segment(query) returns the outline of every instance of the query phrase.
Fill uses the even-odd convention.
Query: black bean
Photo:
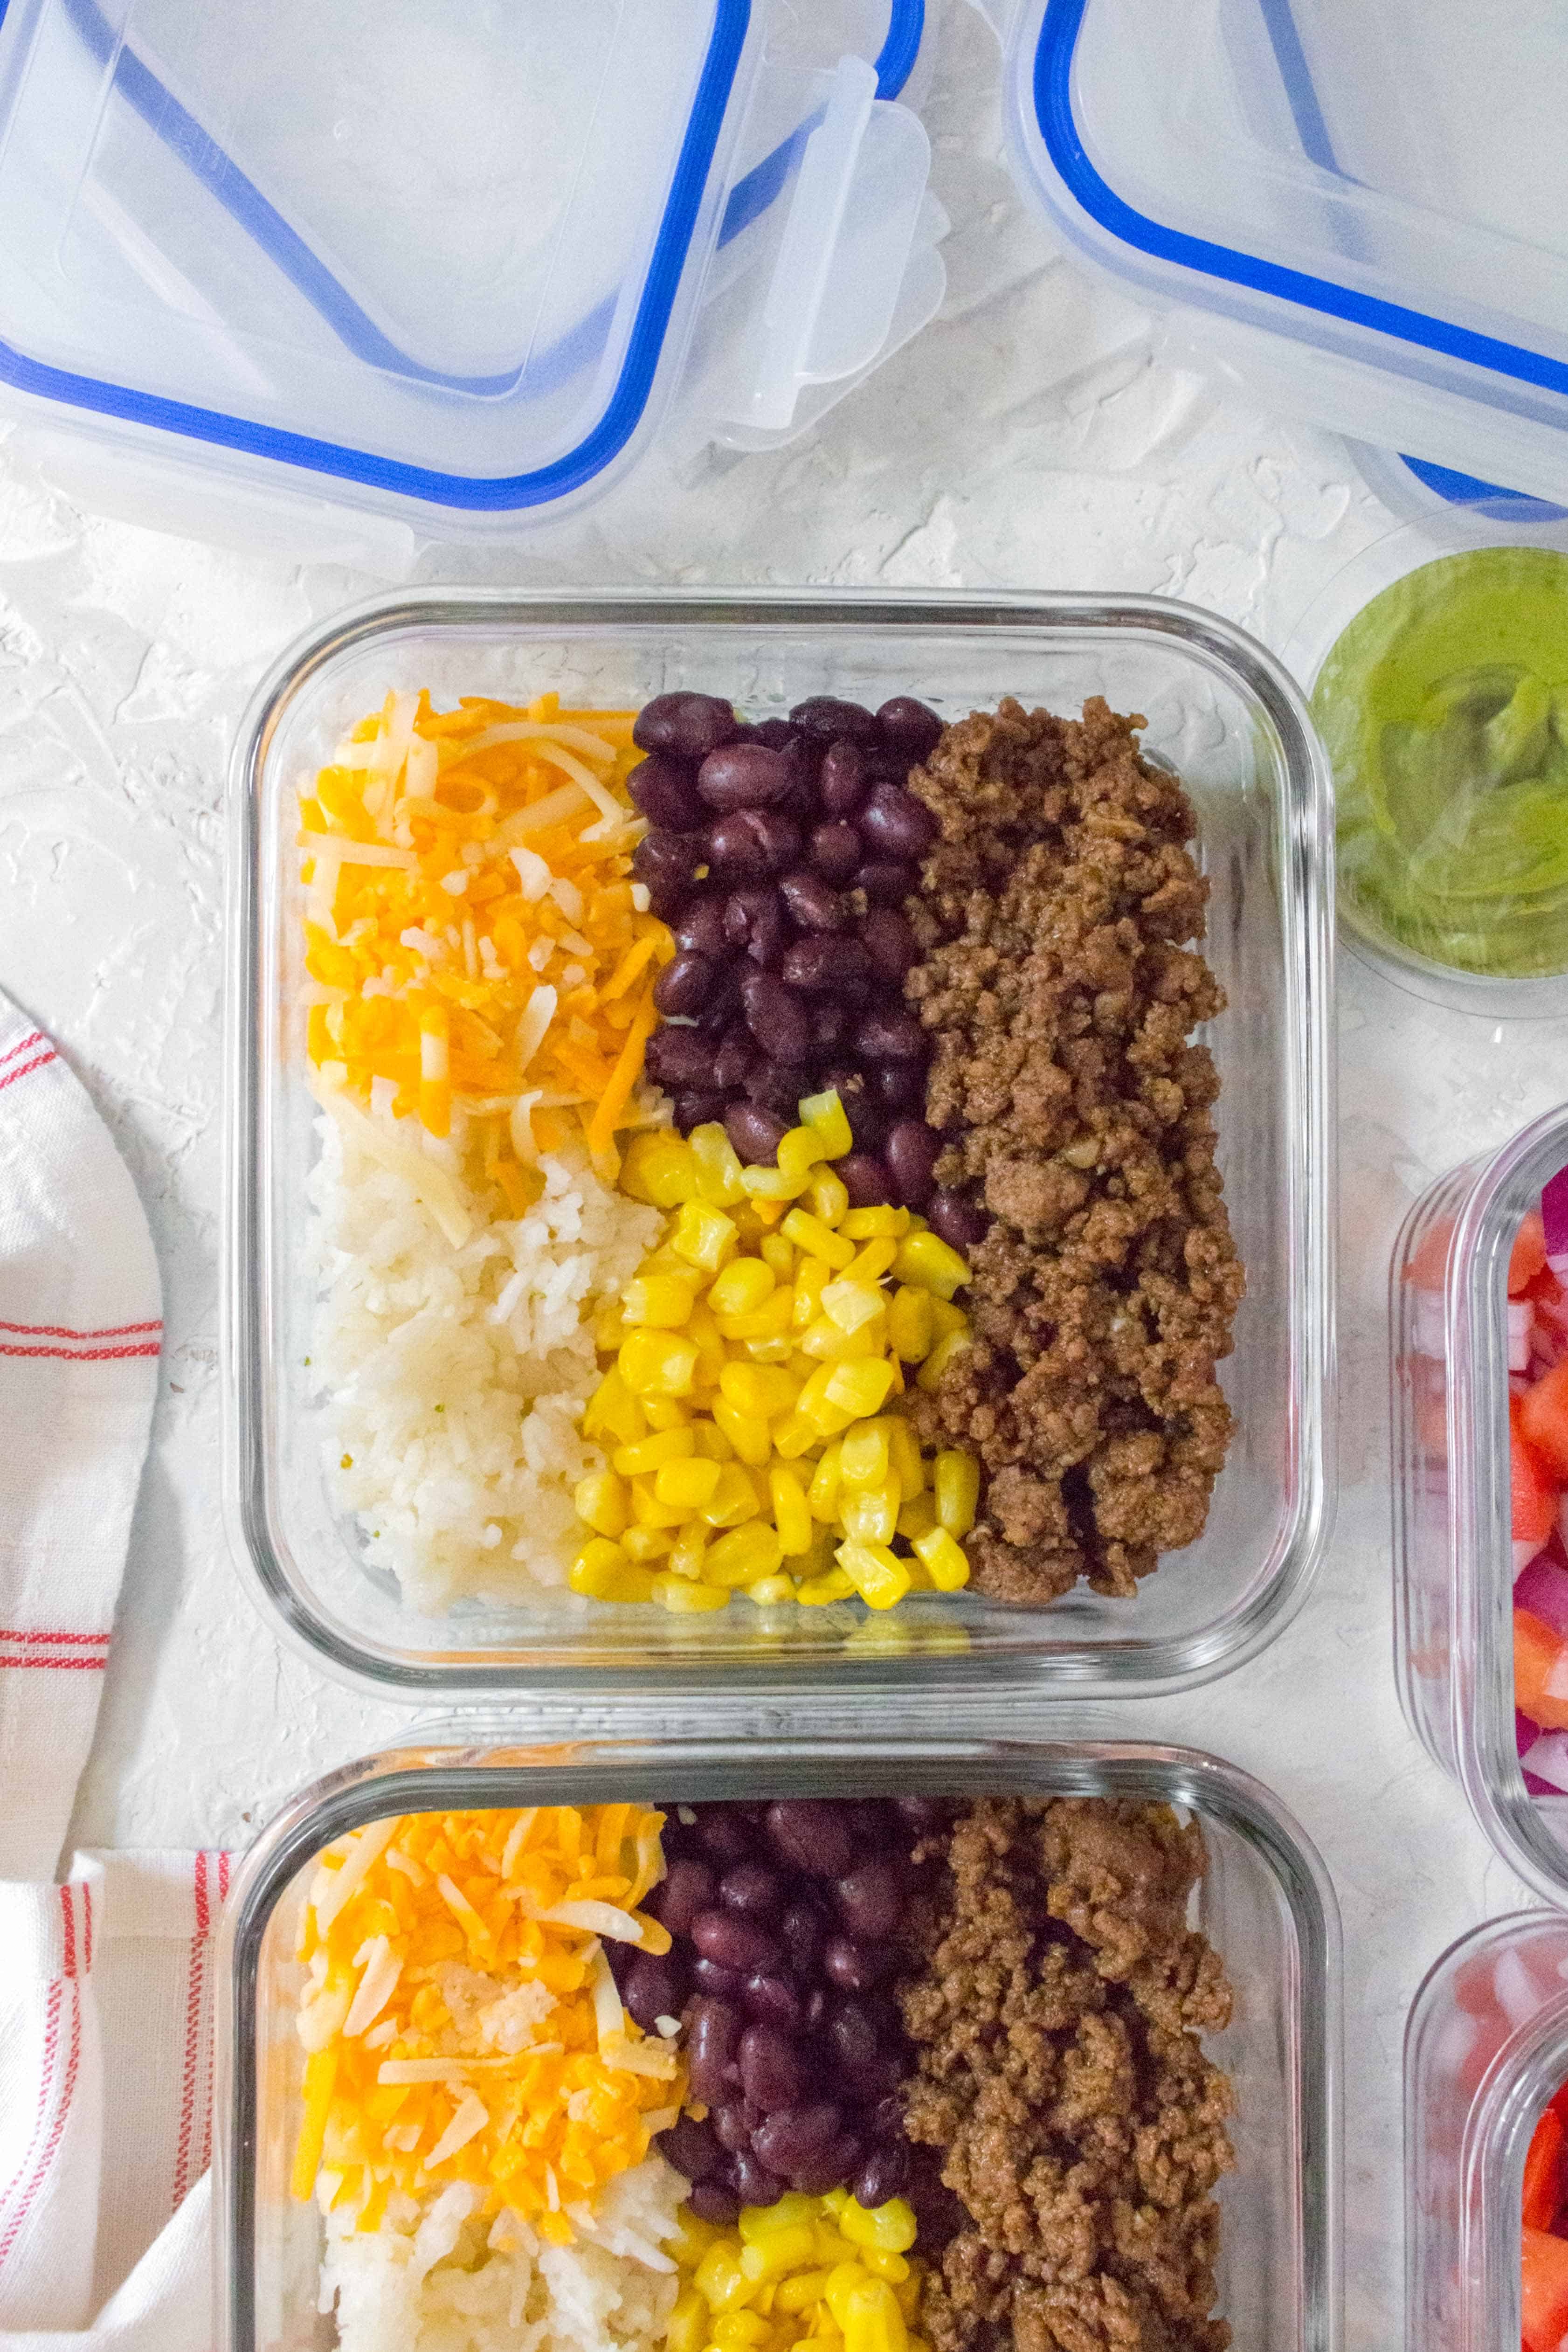
[[[829,1800],[775,1800],[768,1807],[766,1821],[768,1837],[781,1858],[809,1875],[837,1878],[852,1864],[853,1850],[848,1827],[839,1808]]]
[[[755,742],[730,743],[710,753],[697,772],[696,791],[708,808],[722,814],[742,809],[765,807],[784,798],[793,780],[793,772],[785,753]]]
[[[783,903],[776,887],[767,885],[732,891],[723,903],[723,926],[727,951],[732,956],[742,950],[749,961],[762,968],[776,969],[788,941],[789,932]]]
[[[720,816],[709,827],[706,838],[707,858],[716,875],[727,881],[739,883],[760,882],[794,866],[800,853],[801,838],[799,826],[788,816],[772,808],[748,807]]]
[[[743,1085],[748,1100],[784,1116],[791,1125],[797,1123],[799,1102],[813,1090],[812,1068],[810,1063],[785,1064],[768,1062],[748,1072]]]
[[[674,1122],[682,1136],[689,1136],[695,1128],[721,1121],[727,1098],[722,1094],[694,1091],[682,1091],[675,1094],[673,1106]]]
[[[800,2046],[791,2036],[771,2024],[758,2022],[747,2026],[738,2046],[738,2065],[741,2083],[747,2100],[768,2112],[799,2104],[806,2089],[808,2074]]]
[[[925,1073],[920,1066],[912,1064],[885,1064],[866,1074],[868,1087],[879,1108],[891,1114],[923,1110],[925,1096]]]
[[[661,1957],[642,1952],[633,1958],[626,1973],[622,1997],[636,2022],[646,2032],[653,2030],[657,2018],[679,2018],[686,1995],[686,1971],[677,1949]]]
[[[884,1148],[884,1156],[899,1205],[916,1211],[924,1211],[934,1193],[936,1163],[942,1146],[940,1138],[920,1118],[903,1118],[891,1128]]]
[[[687,2201],[691,2210],[698,2219],[721,2229],[734,2225],[740,2210],[740,2200],[729,2186],[716,2180],[705,2180],[693,2185]]]
[[[869,904],[898,907],[918,891],[920,885],[919,870],[907,863],[873,858],[859,866],[852,876],[853,886],[863,891]]]
[[[643,751],[666,752],[686,760],[701,761],[717,747],[735,739],[741,730],[730,705],[716,697],[689,691],[667,693],[655,698],[642,709],[632,726],[632,741]]]
[[[760,2114],[743,2100],[736,2099],[713,2110],[710,2118],[715,2136],[722,2149],[731,2154],[749,2151],[753,2133],[761,2118]]]
[[[925,761],[943,732],[942,722],[934,711],[911,697],[896,697],[883,704],[875,714],[883,740],[913,765]]]
[[[854,2200],[867,2211],[873,2210],[900,2194],[909,2173],[908,2146],[902,2140],[886,2140],[873,2146],[862,2160],[853,2186]]]
[[[905,1795],[892,1800],[899,1817],[908,1828],[919,1833],[935,1830],[945,1819],[945,1809],[940,1800],[922,1796]]]
[[[836,2067],[853,2084],[874,2069],[882,2054],[882,2042],[874,2014],[869,2003],[852,1995],[837,2000],[828,2015],[828,2038]]]
[[[816,696],[791,708],[789,720],[807,732],[831,740],[837,738],[871,739],[878,733],[876,719],[863,706],[828,696]]]
[[[692,1029],[677,1026],[666,1026],[656,1029],[649,1039],[645,1054],[646,1071],[655,1083],[666,1088],[702,1090],[714,1088],[716,1056],[713,1040]]]
[[[728,1139],[743,1164],[766,1166],[776,1164],[778,1147],[791,1124],[776,1113],[748,1102],[730,1103],[724,1115],[724,1123]]]
[[[749,2016],[788,2031],[798,2029],[804,2021],[805,2009],[800,1993],[790,1977],[769,1969],[758,1969],[747,1979],[742,1994]]]
[[[626,778],[627,791],[634,807],[654,826],[679,832],[697,830],[706,823],[707,813],[696,793],[695,782],[688,765],[656,752],[639,762]]]
[[[906,1845],[897,1814],[885,1801],[862,1799],[849,1801],[855,1834],[869,1849],[881,1849],[897,1838]]]
[[[824,1970],[832,1983],[843,1990],[858,1992],[871,1990],[888,1972],[895,1955],[841,1933],[829,1938],[823,1956]]]
[[[923,802],[899,785],[884,780],[875,784],[857,814],[857,824],[873,856],[898,861],[914,861],[923,857],[939,834],[938,822]]]
[[[722,1967],[745,1973],[759,1967],[773,1958],[778,1950],[777,1937],[759,1922],[731,1910],[716,1907],[700,1913],[693,1923],[691,1937],[700,1955]]]
[[[697,2182],[722,2169],[725,2149],[707,2123],[683,2115],[670,2129],[660,2136],[657,2145],[668,2162],[690,2182]]]
[[[835,820],[817,824],[810,833],[808,847],[811,866],[832,886],[843,886],[858,872],[863,856],[863,847],[854,826],[844,821]]]
[[[701,1996],[691,2003],[686,2018],[688,2071],[691,2094],[712,2108],[731,2096],[737,2079],[736,2060],[744,2022],[740,2012],[728,2002]]]
[[[860,940],[841,934],[816,932],[796,940],[786,951],[780,969],[782,978],[791,988],[851,1000],[862,994],[872,980],[873,969],[870,956]]]
[[[824,2101],[771,2112],[758,2127],[753,2143],[759,2156],[771,2168],[791,2176],[801,2167],[818,2159],[839,2137],[841,2126],[841,2110],[833,2102]]]
[[[834,1162],[836,1172],[845,1186],[851,1207],[892,1205],[892,1187],[882,1162],[871,1152],[856,1150]]]
[[[722,1906],[754,1919],[766,1920],[773,1918],[782,1904],[785,1887],[775,1871],[757,1861],[743,1861],[726,1872],[718,1885],[718,1898]]]
[[[685,891],[690,887],[707,855],[707,842],[701,833],[653,828],[638,843],[632,856],[632,876],[653,888]]]
[[[860,2160],[860,2143],[852,2136],[840,2135],[820,2156],[797,2168],[790,2177],[791,2187],[807,2195],[822,2195],[851,2179]]]
[[[689,951],[677,954],[661,973],[653,990],[653,1002],[657,1010],[665,1016],[687,1016],[696,1013],[705,1004],[718,976],[718,967],[706,955]]]
[[[815,2032],[824,2022],[828,2012],[828,1995],[824,1987],[819,1985],[813,1987],[807,1997],[806,2023],[809,2029]]]
[[[929,1224],[948,1244],[965,1255],[982,1241],[989,1228],[989,1219],[985,1211],[956,1191],[940,1187],[934,1194],[925,1212]]]
[[[752,2153],[743,2152],[731,2158],[731,2179],[737,2195],[744,2207],[766,2207],[777,2202],[786,2190],[787,2181],[762,2164]]]
[[[879,977],[896,986],[902,983],[905,973],[918,959],[918,950],[913,931],[904,914],[892,908],[873,906],[859,924],[859,937],[865,947]]]
[[[863,1015],[857,1024],[853,1037],[854,1047],[867,1063],[900,1062],[915,1064],[926,1060],[929,1041],[916,1015],[902,1007],[875,1007]]]
[[[816,1972],[829,1925],[821,1908],[810,1898],[797,1898],[789,1904],[779,1923],[780,1938],[791,1966],[800,1977],[808,1979]]]
[[[716,1877],[707,1864],[689,1856],[681,1856],[670,1863],[664,1878],[649,1898],[647,1906],[674,1937],[686,1937],[698,1912],[710,1906],[715,1895]]]
[[[783,877],[779,887],[782,899],[795,923],[806,931],[836,932],[847,927],[851,913],[842,894],[831,887],[821,876],[808,869],[798,869]]]
[[[771,1061],[800,1064],[805,1061],[810,1050],[811,1034],[809,1013],[789,983],[789,959],[800,951],[800,945],[787,951],[781,976],[763,971],[748,971],[741,982],[741,992],[748,1025],[759,1046]]]
[[[742,1973],[705,1956],[700,1956],[693,1961],[692,1976],[695,1988],[701,1994],[731,2002],[738,1999],[744,1981]]]
[[[716,961],[724,959],[728,944],[726,934],[724,901],[717,898],[706,896],[688,902],[674,929],[676,946],[680,950],[700,953]]]
[[[706,1805],[697,1818],[704,1853],[724,1869],[733,1862],[744,1862],[756,1842],[745,1817],[735,1805]]]
[[[818,790],[822,808],[831,818],[852,817],[866,795],[868,781],[864,758],[852,741],[846,740],[831,743],[823,758],[818,780]]]
[[[878,1858],[861,1862],[836,1881],[833,1891],[840,1914],[852,1937],[871,1941],[891,1936],[904,1911],[904,1891],[899,1872],[891,1860]]]
[[[815,1001],[811,1007],[813,1046],[817,1054],[826,1055],[837,1055],[842,1047],[848,1035],[852,1017],[851,1009],[847,1004],[831,1000],[823,999]]]
[[[744,738],[763,743],[771,750],[780,751],[788,750],[800,740],[800,730],[786,719],[775,718],[756,722],[743,730]]]

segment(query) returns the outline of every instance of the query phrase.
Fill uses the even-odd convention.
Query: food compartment
[[[1204,2059],[1229,2077],[1235,2102],[1228,2127],[1236,2162],[1221,2179],[1215,2308],[1250,2341],[1268,2347],[1333,2347],[1338,2340],[1338,1931],[1332,1895],[1312,1853],[1266,1792],[1228,1767],[1185,1751],[1113,1747],[1029,1750],[909,1747],[884,1751],[756,1742],[742,1765],[707,1747],[420,1751],[380,1759],[306,1797],[258,1844],[239,1883],[225,1932],[219,2032],[225,2343],[232,2349],[330,2345],[333,2332],[314,2311],[322,2229],[315,2207],[291,2192],[302,2131],[308,2130],[307,2058],[296,2029],[304,1969],[294,1955],[321,1852],[387,1816],[511,1808],[510,1842],[521,1817],[534,1833],[550,1806],[682,1804],[703,1823],[705,1808],[782,1799],[787,1808],[831,1798],[831,1818],[844,1821],[852,1804],[922,1796],[932,1812],[962,1811],[981,1799],[1067,1797],[1173,1808],[1199,1830],[1207,1864],[1186,1916],[1218,1954],[1236,1995],[1228,2025],[1203,2034]],[[800,2222],[801,2191],[785,2190],[795,2202],[769,2206],[776,2225]],[[930,2210],[906,2180],[923,2219],[905,2254],[917,2261]],[[778,1867],[765,1820],[758,1829],[765,1862]],[[1085,1948],[1062,1927],[1054,1938],[1083,1958]],[[742,2231],[743,2244],[764,2238],[754,2214]],[[855,2243],[856,2214],[831,2207]]]
[[[1155,605],[828,604],[810,598],[762,606],[666,600],[567,606],[466,600],[378,608],[300,658],[267,690],[241,761],[231,1337],[241,1399],[231,1430],[230,1493],[243,1545],[287,1619],[329,1664],[403,1687],[456,1686],[603,1669],[643,1679],[664,1664],[760,1684],[854,1664],[863,1674],[954,1682],[997,1664],[1043,1680],[1152,1683],[1207,1673],[1256,1643],[1298,1596],[1322,1539],[1332,1369],[1326,1282],[1323,1016],[1329,968],[1322,776],[1291,689],[1255,648],[1222,626]],[[554,692],[570,711],[636,711],[660,693],[719,692],[751,721],[780,717],[810,697],[837,696],[870,707],[916,695],[944,720],[998,705],[1009,692],[1072,713],[1093,694],[1145,715],[1145,751],[1180,774],[1197,812],[1199,857],[1212,889],[1205,950],[1229,1003],[1210,1033],[1219,1072],[1219,1166],[1249,1289],[1222,1378],[1237,1424],[1205,1532],[1123,1601],[1079,1589],[1047,1610],[1003,1607],[961,1592],[915,1592],[885,1619],[855,1606],[674,1616],[647,1607],[463,1604],[445,1618],[412,1612],[326,1494],[308,1366],[314,1284],[308,1206],[318,1109],[309,1092],[294,793],[369,709],[424,686],[443,709],[466,693],[517,701]]]

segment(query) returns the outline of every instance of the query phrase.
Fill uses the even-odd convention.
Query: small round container
[[[1568,1922],[1552,1914],[1525,1911],[1490,1922],[1457,1941],[1428,1972],[1412,2005],[1405,2046],[1406,2325],[1407,2352],[1488,2352],[1521,2340],[1521,2179],[1531,2133],[1543,2106],[1568,2078]]]
[[[1007,1744],[806,1742],[758,1737],[723,1741],[525,1745],[501,1722],[431,1727],[419,1744],[346,1767],[302,1793],[258,1838],[234,1883],[217,1960],[214,2124],[218,2352],[301,2352],[328,2341],[315,2310],[320,2228],[315,2208],[289,2196],[289,2168],[299,2125],[304,2055],[294,2027],[300,1969],[293,1957],[300,1912],[320,1849],[364,1822],[408,1811],[634,1800],[666,1802],[781,1796],[923,1793],[1112,1796],[1170,1802],[1201,1821],[1209,1858],[1194,1919],[1220,1952],[1237,1995],[1232,2023],[1204,2044],[1235,2084],[1235,2169],[1221,2184],[1220,2309],[1249,2352],[1336,2352],[1341,2339],[1340,1934],[1336,1901],[1322,1864],[1301,1830],[1265,1788],[1224,1761],[1184,1748],[1130,1743]]]
[[[1568,1157],[1568,1106],[1534,1121],[1499,1153],[1469,1161],[1427,1189],[1406,1217],[1394,1251],[1390,1294],[1396,1656],[1400,1697],[1408,1721],[1433,1759],[1460,1782],[1479,1824],[1506,1863],[1545,1899],[1568,1906],[1568,1802],[1529,1793],[1519,1761],[1514,1722],[1507,1293],[1508,1262],[1521,1218]]]
[[[1568,1010],[1568,916],[1561,919],[1562,968],[1520,975],[1494,974],[1441,959],[1395,928],[1375,896],[1389,881],[1377,844],[1393,824],[1386,804],[1394,781],[1414,799],[1453,760],[1453,789],[1429,819],[1420,853],[1444,854],[1446,829],[1488,805],[1488,787],[1498,780],[1524,788],[1545,760],[1567,759],[1555,727],[1543,717],[1531,750],[1512,749],[1518,774],[1511,773],[1506,754],[1484,742],[1487,718],[1509,701],[1507,641],[1471,652],[1463,635],[1442,679],[1432,677],[1416,722],[1417,688],[1402,689],[1400,723],[1384,723],[1373,748],[1370,721],[1330,688],[1331,666],[1379,596],[1424,572],[1425,606],[1389,610],[1385,623],[1374,614],[1363,634],[1373,645],[1385,628],[1379,661],[1397,632],[1431,631],[1451,585],[1437,567],[1455,559],[1519,549],[1533,591],[1554,584],[1562,600],[1562,657],[1548,684],[1568,687],[1568,519],[1561,509],[1470,481],[1468,495],[1426,488],[1417,519],[1379,539],[1343,567],[1301,616],[1283,648],[1283,659],[1305,691],[1335,772],[1339,920],[1351,948],[1405,989],[1455,1010],[1497,1019],[1559,1016]],[[1532,908],[1527,891],[1508,899],[1500,894],[1477,902],[1476,922],[1517,930]],[[1375,452],[1352,453],[1379,488],[1375,457],[1419,490],[1422,479],[1462,479]],[[1423,731],[1444,695],[1464,698],[1442,734]],[[1413,850],[1404,862],[1407,874],[1417,863]],[[1457,907],[1448,919],[1457,929],[1461,919]],[[1407,496],[1400,510],[1416,510]]]

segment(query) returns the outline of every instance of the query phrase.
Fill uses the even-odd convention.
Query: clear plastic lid
[[[852,375],[888,337],[924,195],[928,151],[915,118],[890,106],[919,51],[924,0],[813,0],[789,12],[753,0],[582,0],[571,9],[487,0],[261,0],[216,22],[201,0],[18,0],[0,20],[0,383],[123,439],[153,430],[243,474],[280,461],[360,501],[415,500],[455,515],[550,511],[608,475],[655,425],[702,300],[753,268],[774,309],[765,361],[786,378],[764,421],[788,426],[800,383]],[[849,273],[856,281],[861,343],[823,354]],[[781,244],[808,244],[816,269],[782,271]]]

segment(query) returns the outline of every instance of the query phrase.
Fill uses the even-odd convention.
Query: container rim
[[[261,682],[242,721],[231,760],[225,1263],[221,1301],[225,1518],[235,1555],[276,1627],[317,1666],[364,1691],[412,1700],[493,1699],[527,1688],[531,1701],[613,1691],[617,1700],[703,1691],[734,1701],[863,1699],[870,1692],[936,1697],[1045,1685],[1063,1699],[1188,1690],[1246,1662],[1279,1633],[1303,1601],[1333,1523],[1336,1402],[1333,1113],[1336,1073],[1327,1040],[1333,965],[1332,824],[1326,761],[1298,689],[1281,665],[1242,629],[1199,608],[1159,597],[869,590],[540,591],[439,587],[426,594],[386,593],[355,606],[296,641]],[[1095,1643],[1049,1643],[1030,1658],[944,1654],[927,1661],[843,1656],[785,1663],[785,1683],[766,1667],[686,1654],[660,1664],[627,1664],[612,1653],[559,1665],[522,1648],[502,1662],[455,1643],[436,1663],[415,1662],[350,1638],[291,1586],[275,1535],[263,1428],[267,1370],[258,1286],[260,1208],[256,1175],[261,1110],[259,861],[261,788],[272,744],[296,698],[343,656],[410,626],[459,628],[477,623],[543,629],[727,626],[739,631],[888,625],[942,631],[1030,628],[1047,639],[1099,631],[1170,640],[1248,699],[1276,741],[1283,777],[1280,887],[1302,971],[1301,1013],[1287,1044],[1293,1115],[1291,1394],[1296,1399],[1290,1509],[1269,1581],[1197,1634]]]
[[[1181,1746],[1132,1741],[867,1740],[759,1738],[747,1740],[738,1769],[774,1794],[841,1794],[847,1767],[862,1794],[898,1793],[919,1772],[936,1792],[1048,1795],[1155,1795],[1234,1831],[1262,1855],[1282,1899],[1294,1939],[1300,2021],[1295,2092],[1301,2328],[1294,2352],[1339,2352],[1343,2320],[1343,2176],[1341,1927],[1336,1896],[1326,1866],[1301,1826],[1265,1785],[1222,1758]],[[526,1772],[529,1802],[581,1802],[584,1776],[611,1782],[618,1795],[695,1800],[736,1794],[737,1750],[727,1740],[587,1740],[502,1745],[411,1747],[356,1759],[306,1788],[260,1832],[239,1866],[222,1917],[214,1961],[214,2251],[219,2352],[256,2352],[252,2276],[245,2254],[254,2242],[258,2090],[255,2066],[261,1941],[280,1895],[314,1852],[367,1822],[394,1812],[430,1809],[433,1770],[440,1770],[441,1810],[503,1804]]]

